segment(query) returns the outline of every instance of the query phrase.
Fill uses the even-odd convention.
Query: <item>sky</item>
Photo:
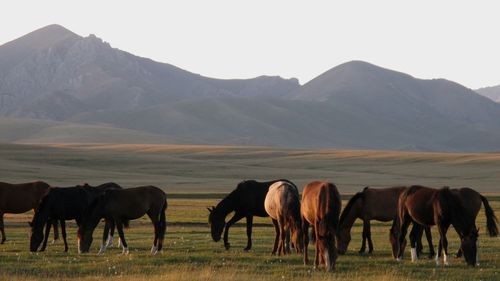
[[[6,43],[34,30],[50,24],[59,24],[82,36],[94,34],[115,47],[134,54],[174,65],[195,73],[210,77],[227,79],[256,77],[262,75],[278,75],[285,78],[295,77],[303,84],[336,65],[353,60],[362,60],[387,68],[404,72],[419,78],[443,78],[452,80],[470,88],[476,88],[500,84],[500,5],[497,1],[450,1],[446,0],[396,1],[379,0],[375,1],[292,1],[255,0],[249,1],[190,0],[174,1],[116,1],[112,0],[62,1],[47,0],[17,1],[3,1],[0,19],[0,44]]]

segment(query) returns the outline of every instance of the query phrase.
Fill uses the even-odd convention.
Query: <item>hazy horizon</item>
[[[466,4],[452,1],[405,3],[398,1],[381,1],[366,3],[354,0],[347,3],[318,2],[303,4],[285,1],[254,1],[250,2],[218,1],[172,1],[142,5],[126,1],[116,1],[75,3],[62,1],[47,1],[41,2],[17,1],[4,4],[6,15],[0,18],[0,24],[5,27],[0,34],[0,45],[47,25],[59,24],[82,36],[93,34],[110,43],[113,47],[161,62],[168,63],[205,76],[224,79],[256,77],[262,75],[278,75],[285,78],[298,78],[302,85],[332,67],[351,60],[362,60],[387,68],[407,73],[419,78],[443,78],[457,82],[474,89],[500,84],[496,69],[500,64],[500,41],[495,38],[496,27],[500,25],[500,18],[496,16],[494,2],[482,1]]]

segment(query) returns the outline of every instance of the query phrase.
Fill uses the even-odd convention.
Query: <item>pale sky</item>
[[[115,47],[137,55],[172,64],[195,73],[214,78],[247,78],[263,75],[279,75],[286,78],[297,77],[302,84],[336,65],[352,60],[363,60],[388,68],[404,72],[419,78],[444,78],[455,81],[471,88],[475,88],[500,84],[500,1],[450,1],[446,0],[420,1],[372,1],[279,1],[265,0],[239,1],[235,0],[223,1],[214,0],[194,1],[114,1],[108,0],[86,1],[38,1],[10,0],[1,2],[0,25],[0,45],[36,29],[55,23],[62,25],[80,35],[95,34]]]

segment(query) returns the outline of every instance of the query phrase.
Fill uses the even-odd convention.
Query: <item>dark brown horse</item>
[[[449,189],[452,193],[459,201],[462,207],[464,206],[463,210],[466,214],[466,216],[471,218],[475,221],[479,212],[481,208],[481,203],[484,207],[485,211],[485,215],[487,219],[487,229],[490,236],[493,237],[498,235],[498,230],[496,222],[497,220],[493,210],[489,204],[488,200],[483,196],[476,191],[470,188],[460,188],[458,189]],[[456,256],[461,258],[462,254],[462,248],[459,248]],[[479,262],[477,254],[476,263]],[[393,240],[397,241],[397,237],[394,237]],[[460,236],[462,234],[457,231]],[[397,255],[397,252],[393,254]]]
[[[270,185],[278,181],[283,181],[288,182],[294,185],[293,183],[287,180],[282,179],[266,182],[258,182],[254,180],[248,180],[240,182],[235,190],[228,195],[214,207],[208,208],[209,212],[209,217],[208,221],[211,228],[211,233],[212,239],[218,243],[224,230],[224,247],[229,250],[230,244],[228,241],[228,235],[229,227],[243,218],[246,218],[247,236],[247,246],[243,249],[246,251],[250,250],[252,246],[252,238],[251,240],[253,219],[254,216],[263,217],[269,217],[264,207],[264,201]],[[233,211],[235,212],[232,218],[226,224],[225,220],[226,216]]]
[[[407,187],[402,186],[400,187],[382,188],[378,189],[366,187],[362,191],[357,193],[349,200],[340,217],[339,228],[337,235],[338,250],[340,254],[345,254],[351,239],[351,229],[356,219],[360,218],[363,222],[362,243],[359,253],[364,255],[366,247],[366,241],[368,241],[369,253],[373,253],[373,243],[371,237],[371,228],[370,221],[375,220],[384,222],[393,221],[397,218],[397,209],[399,196]],[[432,239],[429,227],[425,228],[430,250],[430,256],[434,255],[434,249],[432,245]],[[411,229],[412,235],[417,235],[421,236],[420,227],[415,227]],[[422,251],[421,239],[417,239],[417,246],[418,252]]]
[[[313,225],[316,249],[314,263],[314,268],[317,268],[320,262],[325,264],[326,269],[329,271],[334,270],[337,257],[336,241],[336,235],[341,207],[341,201],[339,193],[335,185],[327,182],[314,181],[306,185],[303,191],[302,196],[301,212],[303,224],[304,244],[304,264],[308,264],[308,253],[307,249],[309,241],[308,232],[309,224]]]
[[[26,212],[30,210],[35,210],[39,205],[42,199],[49,191],[50,187],[47,183],[39,181],[19,184],[13,184],[0,182],[0,229],[2,236],[1,244],[4,244],[6,237],[4,229],[4,224],[3,215],[6,213],[18,214]],[[53,222],[54,228],[54,240],[58,240],[57,221]]]
[[[478,230],[475,224],[475,218],[467,210],[469,205],[463,205],[462,200],[447,187],[440,189],[436,189],[420,186],[413,186],[401,194],[398,205],[398,234],[400,246],[397,257],[399,261],[402,257],[404,248],[403,243],[408,225],[413,221],[421,225],[426,226],[437,225],[440,236],[439,248],[436,257],[436,263],[440,265],[440,258],[444,249],[443,261],[445,265],[449,265],[448,254],[448,244],[446,236],[447,230],[451,224],[458,233],[461,240],[461,248],[467,264],[475,267],[477,260],[477,246]],[[411,239],[412,255],[412,261],[416,260],[415,239]],[[490,213],[489,221],[494,220],[494,214]],[[491,228],[490,233],[496,231]]]
[[[85,211],[92,202],[99,196],[103,194],[106,190],[113,189],[122,189],[117,183],[106,183],[96,187],[93,187],[86,184],[82,186],[60,188],[56,187],[51,188],[49,192],[42,200],[39,206],[36,210],[31,224],[30,251],[34,252],[38,250],[43,239],[43,244],[40,251],[44,251],[46,247],[50,229],[51,220],[59,220],[61,223],[61,229],[65,247],[65,252],[69,251],[66,236],[65,220],[75,220],[78,226]],[[45,225],[45,238],[43,231]]]
[[[298,190],[296,186],[284,181],[278,181],[270,186],[264,202],[265,208],[266,211],[271,218],[275,229],[275,240],[272,252],[274,256],[278,250],[278,255],[290,253],[290,246],[287,240],[287,234],[291,233],[293,242],[298,253],[302,252],[303,246],[302,221],[300,211],[300,199]]]
[[[129,254],[128,246],[124,236],[123,227],[127,225],[129,220],[137,219],[147,214],[154,226],[154,242],[150,253],[154,254],[162,250],[164,237],[166,230],[166,211],[167,207],[166,194],[159,188],[152,186],[143,186],[139,187],[120,190],[108,190],[91,205],[84,216],[81,224],[78,230],[79,248],[80,253],[85,253],[89,251],[93,238],[92,239],[93,232],[102,218],[106,220],[115,222],[123,248],[123,254]],[[103,234],[103,244],[105,244],[109,229],[106,223]]]

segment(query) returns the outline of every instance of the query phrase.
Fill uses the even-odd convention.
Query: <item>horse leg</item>
[[[0,243],[0,244],[4,244],[5,240],[6,242],[6,237],[4,229],[4,222],[3,215],[5,214],[1,213],[0,214],[0,230],[2,235],[2,239]]]
[[[303,259],[304,265],[307,265],[308,263],[308,253],[309,235],[308,231],[309,227],[309,223],[304,219],[302,219],[302,228],[304,249]]]
[[[399,248],[397,258],[397,260],[401,260],[403,257],[405,243],[407,230],[411,221],[411,219],[407,214],[403,215],[402,221],[399,222],[399,238],[398,236]]]
[[[278,246],[280,234],[280,230],[279,228],[278,221],[274,219],[272,219],[272,221],[275,231],[275,239],[272,252],[271,255],[276,255],[276,253]]]
[[[421,226],[413,222],[413,226],[410,232],[410,236],[411,256],[412,263],[418,260],[419,246],[419,241],[421,238],[422,233],[421,230]],[[420,246],[421,248],[421,244],[420,242]]]
[[[438,229],[440,236],[440,247],[438,257],[442,252],[444,249],[443,260],[444,265],[449,265],[448,254],[448,243],[446,235],[449,225],[447,224],[439,223],[438,221],[437,226],[438,224]],[[440,259],[436,258],[436,262],[439,266],[439,260]]]
[[[434,248],[432,240],[432,235],[430,227],[425,227],[424,229],[425,233],[429,248],[429,253],[428,255],[429,259],[433,258],[433,257],[435,254]]]
[[[228,251],[230,248],[230,244],[228,241],[228,235],[229,227],[231,226],[242,218],[244,217],[241,214],[237,213],[234,214],[234,215],[226,224],[224,232],[224,246]],[[248,232],[248,223],[247,225],[247,234]],[[251,234],[251,229],[250,232]]]
[[[315,252],[314,265],[314,269],[317,269],[319,264],[319,250],[320,252],[319,246],[318,233],[319,235],[318,227],[318,223],[316,223],[313,225],[315,232],[315,242],[316,240],[315,247]]]
[[[279,218],[278,222],[279,224],[280,238],[278,250],[278,255],[281,256],[281,254],[286,255],[286,247],[285,243],[286,239],[286,230],[284,224],[284,220],[283,218]]]
[[[165,204],[162,210],[161,209],[159,224],[158,229],[159,227],[158,234],[159,237],[158,242],[158,251],[162,251],[164,239],[166,232],[167,227],[166,220],[166,202]]]
[[[113,239],[115,227],[114,221],[112,220],[105,219],[105,225],[103,235],[103,243],[101,246],[102,249],[103,247],[103,251],[112,246],[114,238]]]
[[[360,254],[364,255],[366,247],[367,233],[367,226],[368,228],[367,221],[365,220],[363,220],[363,224],[362,239],[362,243],[361,247],[359,251],[359,255]]]
[[[54,233],[54,238],[52,242],[53,245],[59,238],[58,221],[59,220],[54,219],[52,222]]]
[[[367,237],[369,250],[369,254],[371,254],[373,251],[373,244],[371,236],[371,227],[370,222],[371,221],[367,220]]]
[[[285,249],[287,254],[291,254],[291,243],[290,239],[291,231],[290,229],[286,229],[285,247]]]
[[[65,248],[64,252],[68,252],[69,247],[68,246],[66,237],[67,237],[65,221],[63,220],[60,221],[61,227],[61,231],[64,244],[64,250]]]
[[[108,220],[105,220],[105,222],[102,239],[101,245],[99,251],[98,250],[98,255],[103,253],[110,244],[108,243],[109,241],[109,237],[113,237],[111,236],[109,236],[110,226],[110,224]]]
[[[49,237],[51,225],[51,221],[49,218],[46,223],[45,234],[44,233],[44,238],[42,246],[40,250],[41,252],[45,251],[47,244],[48,239]]]
[[[123,225],[121,221],[117,220],[115,220],[116,225],[117,229],[122,245],[123,249],[122,254],[126,254],[125,255],[129,254],[129,250],[125,239],[123,229]]]
[[[244,249],[244,251],[248,251],[251,249],[252,245],[252,240],[251,238],[252,234],[253,220],[253,216],[246,216],[246,223],[247,241],[247,245]]]
[[[150,218],[154,228],[154,238],[153,245],[151,249],[151,254],[154,255],[158,252],[158,243],[160,226],[159,224],[160,222],[157,215],[151,214],[148,213],[149,218]]]

